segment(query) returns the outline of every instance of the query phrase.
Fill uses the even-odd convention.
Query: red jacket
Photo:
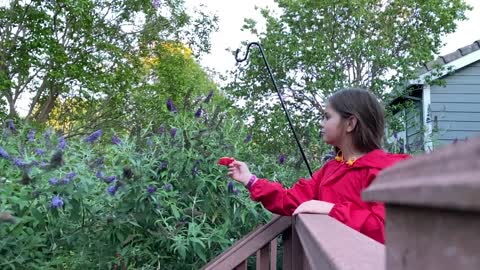
[[[301,203],[311,200],[321,200],[335,204],[329,215],[350,227],[382,243],[385,242],[384,234],[385,210],[382,203],[368,203],[361,200],[361,191],[370,185],[381,170],[410,156],[403,154],[390,154],[378,149],[359,158],[351,165],[341,161],[333,160],[329,161],[319,170],[314,173],[311,180],[301,179],[289,189],[283,188],[279,182],[270,182],[266,179],[258,179],[250,189],[251,198],[262,203],[267,210],[280,215],[290,216]]]

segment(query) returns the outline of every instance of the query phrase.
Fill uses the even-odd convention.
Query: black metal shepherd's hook
[[[242,59],[238,58],[238,55],[240,51],[241,50],[237,48],[235,57],[238,64],[239,63],[245,61],[248,57],[250,49],[252,45],[256,45],[260,50],[263,59],[266,66],[271,79],[279,98],[283,109],[285,113],[290,127],[294,135],[294,137],[300,150],[302,156],[304,160],[311,177],[312,177],[312,173],[311,169],[299,140],[292,124],[292,122],[287,110],[284,102],[280,92],[278,88],[271,69],[269,65],[265,56],[264,51],[260,43],[256,42],[252,42],[248,44],[246,54],[244,58]]]

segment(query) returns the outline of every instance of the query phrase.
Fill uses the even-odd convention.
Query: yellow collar
[[[343,157],[343,153],[340,151],[336,154],[335,160],[339,162],[343,162],[350,166],[352,166],[357,159],[355,158],[351,158],[347,161],[345,161]]]

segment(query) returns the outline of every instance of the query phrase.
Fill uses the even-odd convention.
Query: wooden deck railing
[[[384,250],[383,245],[357,232],[326,215],[301,214],[297,217],[286,217],[274,216],[270,222],[253,231],[201,269],[208,270],[247,269],[247,261],[250,256],[256,255],[256,270],[277,269],[277,237],[282,236],[282,269],[286,270],[295,269],[333,269],[384,270]]]
[[[246,270],[248,258],[256,253],[256,270],[277,269],[277,237],[282,236],[282,269],[357,270],[382,270],[411,269],[434,270],[467,269],[480,270],[480,258],[477,253],[480,248],[480,177],[480,138],[471,140],[467,143],[453,145],[426,155],[414,158],[383,171],[366,191],[362,193],[363,199],[369,201],[384,202],[386,206],[386,247],[326,215],[316,215],[302,214],[294,218],[274,216],[270,222],[256,229],[209,263],[202,269],[215,270],[239,269]]]

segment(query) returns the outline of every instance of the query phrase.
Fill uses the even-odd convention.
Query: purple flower
[[[13,132],[16,132],[17,131],[13,121],[12,119],[8,119],[6,120],[7,128],[9,129]]]
[[[204,124],[207,124],[209,120],[209,116],[208,113],[204,113]]]
[[[68,178],[67,178],[63,178],[62,181],[63,184],[67,184],[72,180]]]
[[[250,142],[253,136],[252,133],[249,133],[245,139],[244,138],[244,143],[246,143]]]
[[[229,193],[233,193],[234,189],[234,182],[230,180],[227,185],[227,189]]]
[[[64,204],[64,203],[60,196],[56,195],[52,198],[51,203],[51,207],[54,208],[59,208],[63,206]]]
[[[196,111],[195,116],[197,118],[201,117],[202,113],[202,108],[201,107]]]
[[[118,189],[118,186],[114,184],[115,185],[112,185],[107,188],[107,192],[111,195],[114,196],[116,193]]]
[[[281,154],[279,157],[278,161],[280,165],[283,165],[285,162],[285,154]]]
[[[38,148],[36,149],[35,150],[35,154],[39,156],[41,156],[45,154],[47,152],[45,150]]]
[[[96,177],[100,179],[103,179],[104,178],[103,173],[101,170],[98,170],[96,174]]]
[[[147,188],[147,192],[151,194],[155,192],[156,192],[157,188],[155,186],[151,185],[150,184]]]
[[[52,134],[53,133],[52,128],[49,128],[49,129],[45,131],[43,135],[45,139],[47,142],[49,141]]]
[[[153,142],[151,138],[148,138],[147,141],[147,145],[150,149],[153,145]]]
[[[29,142],[34,142],[35,138],[35,129],[32,129],[32,131],[31,129],[27,135],[27,138]]]
[[[21,159],[19,158],[15,158],[14,161],[15,166],[20,167],[24,167],[28,165],[28,163],[27,163]]]
[[[99,130],[98,130],[92,133],[87,137],[83,140],[88,143],[92,143],[94,142],[102,136],[103,132],[101,129]]]
[[[66,176],[67,179],[72,180],[76,177],[77,173],[76,173],[72,171],[73,172],[69,172]]]
[[[155,9],[158,9],[160,6],[160,0],[152,0],[152,4]]]
[[[168,161],[162,161],[159,167],[160,171],[162,171],[166,169],[168,165]]]
[[[120,139],[115,135],[113,135],[112,138],[112,143],[115,145],[120,145],[121,143]]]
[[[158,132],[161,136],[162,135],[165,133],[165,129],[164,124],[161,124],[158,130]]]
[[[104,156],[100,157],[94,160],[92,166],[95,167],[99,167],[103,165],[104,165],[104,157],[102,157]]]
[[[58,149],[59,148],[61,150],[65,150],[66,146],[66,141],[64,137],[65,136],[61,136],[59,139]]]
[[[240,190],[236,188],[233,189],[233,193],[236,197],[240,192]]]
[[[164,191],[168,191],[167,192],[172,190],[173,188],[173,186],[169,183],[165,184],[164,184],[162,188],[163,188]]]
[[[171,137],[174,138],[175,138],[177,131],[177,129],[176,128],[172,128],[170,132]]]
[[[8,159],[9,158],[9,154],[2,148],[0,146],[0,158]]]
[[[167,107],[168,111],[176,113],[177,111],[177,109],[171,98],[168,98],[167,101]]]
[[[114,175],[110,176],[102,179],[107,183],[111,183],[113,182],[118,178]]]
[[[41,168],[45,168],[48,164],[44,161],[43,161],[41,162],[40,162],[38,166]]]
[[[210,91],[207,97],[204,102],[207,103],[209,103],[213,95],[213,90],[210,90]]]
[[[194,176],[199,175],[199,171],[198,167],[201,162],[202,161],[197,159],[194,163],[192,170],[192,175]]]
[[[323,162],[326,162],[335,158],[335,155],[333,151],[331,151],[328,153],[322,158]]]
[[[398,133],[395,131],[393,134],[394,139],[397,140],[398,140]]]
[[[58,184],[58,179],[56,178],[52,178],[49,180],[49,184],[51,185],[55,185]]]

